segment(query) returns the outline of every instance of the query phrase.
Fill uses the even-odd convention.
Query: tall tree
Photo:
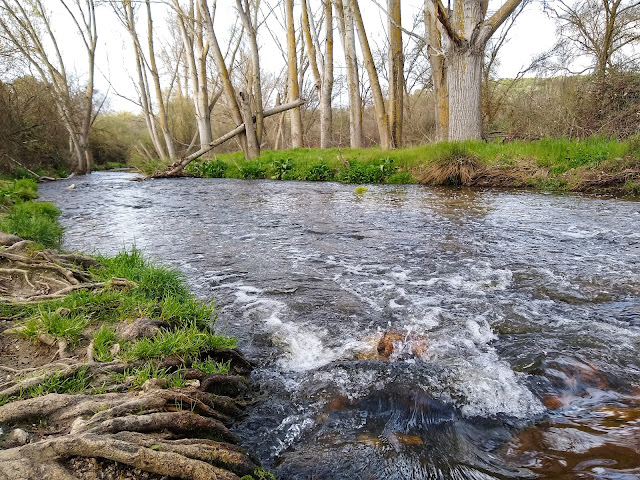
[[[183,50],[188,69],[199,136],[200,146],[203,147],[212,141],[211,118],[211,111],[209,103],[209,84],[207,72],[207,61],[208,45],[205,45],[202,18],[200,9],[194,6],[194,0],[188,0],[186,7],[182,6],[178,0],[172,0],[181,37]]]
[[[366,32],[360,10],[358,0],[345,0],[351,5],[355,24],[363,56],[365,67],[367,71],[375,108],[380,144],[383,149],[388,149],[392,146],[390,141],[389,132],[389,126],[385,103],[380,84],[378,75]]]
[[[231,78],[230,69],[227,65],[225,58],[220,47],[214,27],[214,20],[216,9],[216,0],[212,1],[212,7],[210,10],[206,0],[198,0],[198,3],[205,31],[207,37],[218,76],[221,83],[224,94],[231,117],[236,126],[243,124],[243,120],[239,104]],[[246,157],[248,156],[246,135],[244,131],[238,134],[238,142]]]
[[[286,18],[287,51],[288,53],[288,87],[289,97],[292,102],[299,97],[298,68],[297,67],[297,53],[293,12],[293,0],[285,0]],[[291,122],[291,136],[293,148],[301,148],[303,145],[303,134],[301,113],[299,107],[292,110],[290,114]]]
[[[331,0],[323,0],[323,11],[325,19],[325,46],[324,55],[320,54],[320,41],[307,0],[301,0],[301,7],[302,11],[301,20],[308,61],[313,75],[315,88],[318,93],[320,104],[320,148],[327,148],[331,147],[332,129],[332,110],[331,101],[333,86],[333,17]]]
[[[445,108],[442,101],[445,85],[440,85],[440,90],[437,94],[437,111],[441,115],[448,111],[448,139],[459,140],[482,138],[482,66],[485,47],[490,37],[511,14],[523,0],[508,0],[492,15],[487,18],[488,0],[451,0],[451,9],[445,8],[441,0],[426,0],[425,11],[425,18],[432,70],[436,76],[445,75],[448,104]],[[441,78],[434,78],[434,84],[443,83]],[[439,117],[439,123],[444,124],[443,119]]]
[[[89,146],[89,134],[95,118],[93,102],[94,98],[94,79],[97,32],[94,0],[58,0],[64,10],[69,16],[80,38],[87,57],[87,78],[80,109],[76,108],[76,98],[59,43],[52,26],[50,14],[41,0],[0,0],[0,30],[15,49],[38,73],[43,81],[48,83],[61,118],[68,132],[74,162],[72,169],[75,173],[83,174],[91,172],[92,161]]]
[[[137,12],[138,6],[131,0],[121,0],[111,3],[112,8],[130,36],[134,52],[138,82],[138,93],[142,110],[156,153],[163,161],[173,160],[177,157],[174,139],[171,133],[168,117],[168,103],[164,96],[157,64],[154,42],[154,29],[151,4],[150,0],[144,0],[144,9],[146,13],[146,48],[136,28],[138,21]],[[157,115],[154,109],[154,99],[157,106]]]
[[[388,108],[390,143],[391,148],[400,147],[402,136],[403,110],[404,88],[404,58],[401,27],[402,23],[401,14],[401,0],[388,0],[387,4],[388,8],[389,50],[389,79]]]
[[[345,58],[347,83],[349,96],[350,146],[353,148],[361,148],[363,141],[362,118],[362,102],[360,88],[359,71],[356,51],[353,15],[351,6],[348,1],[338,0],[334,0],[338,21],[338,27],[340,32]]]
[[[236,6],[248,37],[251,55],[251,74],[249,84],[249,93],[252,95],[255,107],[255,128],[258,145],[261,143],[263,134],[264,126],[263,113],[264,109],[263,104],[259,51],[257,39],[259,0],[253,0],[251,9],[249,0],[236,0]]]

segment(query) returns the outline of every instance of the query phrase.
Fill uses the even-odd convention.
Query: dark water
[[[280,479],[489,479],[493,478],[640,479],[640,203],[625,200],[526,193],[437,190],[414,186],[372,186],[365,194],[356,194],[350,185],[191,179],[131,182],[129,173],[100,173],[42,186],[41,197],[62,207],[66,248],[109,254],[134,243],[152,258],[182,270],[199,297],[215,299],[221,309],[217,327],[240,338],[243,350],[260,364],[252,378],[260,388],[259,399],[236,430],[243,440]],[[386,332],[389,339],[387,352],[378,356],[378,342]]]

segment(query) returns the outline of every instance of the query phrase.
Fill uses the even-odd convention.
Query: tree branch
[[[472,36],[472,44],[477,47],[483,47],[489,39],[502,24],[515,10],[524,0],[507,0],[490,18],[483,22],[477,27]]]

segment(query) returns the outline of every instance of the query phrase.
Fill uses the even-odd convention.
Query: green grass
[[[218,335],[201,329],[194,323],[189,326],[172,331],[164,331],[152,338],[142,338],[129,345],[126,350],[125,358],[129,360],[146,359],[165,357],[171,355],[176,355],[184,359],[197,357],[200,353],[219,348],[236,348],[237,342],[235,338]]]
[[[186,169],[193,174],[206,177],[247,178],[259,178],[312,181],[336,181],[359,184],[379,183],[398,184],[417,183],[424,170],[439,163],[446,163],[446,158],[460,158],[460,152],[481,166],[492,167],[515,167],[533,164],[548,170],[550,177],[555,177],[582,167],[596,168],[630,158],[640,161],[640,137],[623,141],[600,137],[594,137],[581,140],[557,139],[546,139],[534,141],[490,142],[481,141],[445,142],[386,151],[377,148],[361,149],[296,149],[284,151],[263,151],[260,158],[246,163],[241,153],[217,155],[214,162],[194,162]],[[626,190],[634,192],[634,187],[630,184]],[[549,185],[541,184],[540,188],[547,189]]]
[[[69,377],[63,377],[57,374],[50,377],[44,381],[34,386],[30,387],[25,391],[20,394],[20,398],[30,398],[44,395],[50,393],[61,393],[70,394],[84,392],[89,386],[89,382],[90,378],[87,367],[83,367]]]
[[[103,325],[93,336],[95,359],[101,362],[110,362],[115,358],[110,352],[111,347],[117,342],[117,335],[112,329],[105,325]]]
[[[16,235],[25,239],[31,240],[46,247],[53,248],[58,248],[62,240],[63,228],[56,222],[61,212],[53,204],[44,202],[19,202],[11,206],[9,212],[0,218],[0,228],[3,232]]]
[[[165,297],[161,303],[160,319],[177,326],[188,326],[191,322],[195,322],[200,328],[205,328],[209,325],[215,323],[217,316],[215,312],[215,305],[211,302],[203,302],[196,299],[192,295],[185,298]]]
[[[0,205],[12,205],[19,202],[24,202],[38,198],[37,189],[37,184],[34,180],[26,178],[22,178],[10,181],[0,181]]]
[[[231,364],[230,360],[226,362],[218,362],[208,356],[205,360],[195,360],[192,364],[192,368],[199,370],[206,374],[228,374],[230,369]]]
[[[46,308],[45,306],[37,309],[31,317],[26,321],[25,328],[21,333],[25,336],[35,340],[41,334],[48,334],[57,339],[64,339],[70,343],[75,344],[79,343],[85,328],[90,322],[90,318],[76,312],[70,313],[66,315]]]
[[[165,388],[178,388],[183,387],[187,384],[181,369],[171,374],[168,368],[160,368],[152,362],[147,362],[139,367],[131,369],[127,369],[121,374],[114,374],[113,376],[115,381],[121,383],[128,381],[134,389],[141,389],[145,382],[153,378],[161,379],[166,381]]]
[[[158,266],[144,259],[140,251],[134,247],[130,250],[124,249],[114,257],[110,258],[104,257],[99,257],[102,267],[93,270],[99,279],[106,281],[113,277],[124,278],[134,281],[138,284],[137,292],[152,300],[161,301],[167,297],[173,297],[177,299],[187,299],[190,294],[183,277],[180,273],[163,266]]]

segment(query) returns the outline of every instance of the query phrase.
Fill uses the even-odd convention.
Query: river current
[[[640,479],[640,202],[619,199],[520,192],[435,189],[418,186],[369,186],[365,193],[355,193],[355,186],[328,183],[179,179],[132,182],[133,174],[108,172],[41,185],[40,197],[61,207],[65,249],[112,254],[135,243],[149,258],[181,270],[198,297],[218,303],[217,330],[238,337],[241,350],[258,365],[252,375],[257,399],[235,431],[279,479]]]

